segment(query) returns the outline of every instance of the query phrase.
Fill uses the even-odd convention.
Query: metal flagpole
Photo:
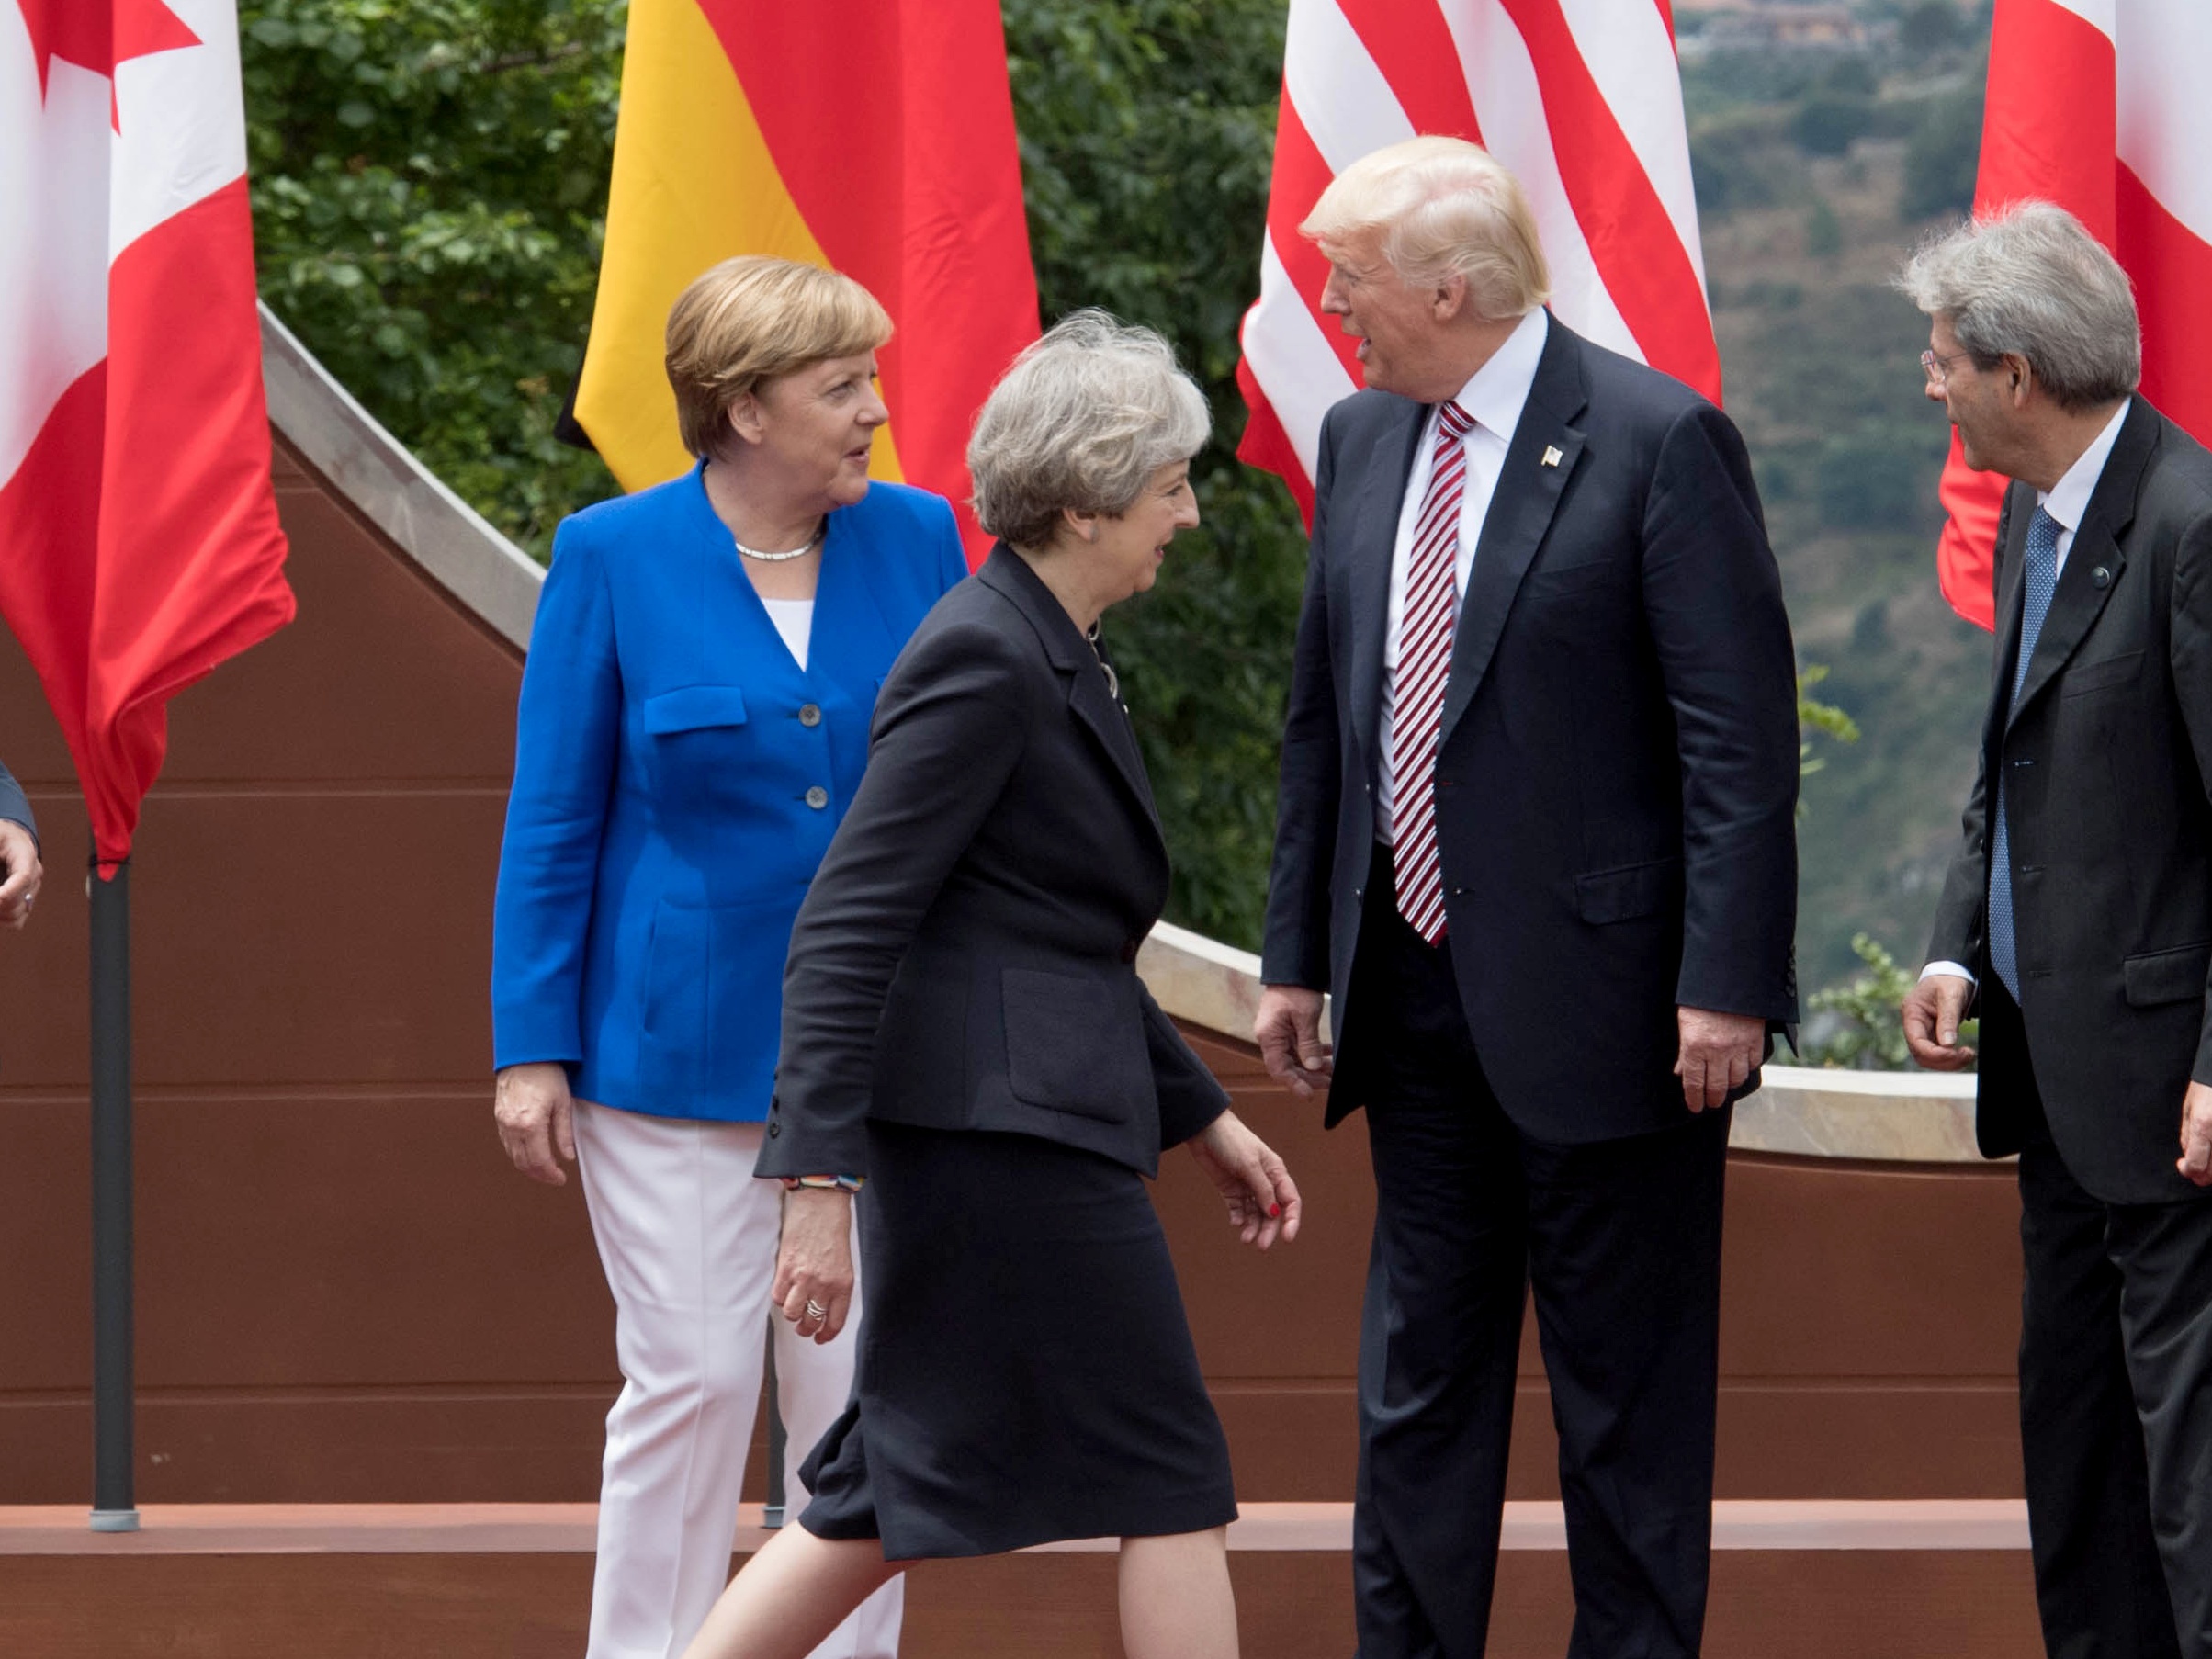
[[[129,861],[124,859],[108,880],[101,880],[96,844],[90,870],[90,975],[95,1484],[90,1529],[109,1532],[137,1530],[140,1521],[134,1500],[133,1265],[132,1260],[132,1073],[130,965]]]

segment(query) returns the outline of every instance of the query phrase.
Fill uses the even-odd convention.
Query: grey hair
[[[1169,343],[1151,329],[1123,323],[1101,310],[1086,309],[1068,315],[1022,353],[995,387],[976,422],[967,452],[976,514],[987,533],[1020,547],[1041,548],[1051,541],[1064,510],[1119,516],[1135,504],[1151,477],[1163,467],[1194,457],[1211,434],[1211,414],[1198,385],[1179,368]]]
[[[2039,383],[2060,407],[2073,412],[2111,403],[2134,392],[2141,375],[2139,322],[2127,275],[2071,213],[2048,202],[2030,199],[2014,203],[1923,242],[1905,265],[1895,283],[1924,314],[1947,319],[1959,345],[1986,371],[2008,353],[2024,357]]]

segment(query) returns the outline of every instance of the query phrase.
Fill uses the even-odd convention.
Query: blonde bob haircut
[[[676,299],[667,317],[664,366],[675,397],[681,439],[688,453],[704,459],[714,457],[730,408],[767,381],[815,363],[876,350],[890,338],[894,328],[885,309],[863,286],[841,274],[807,264],[765,255],[743,255],[721,262],[694,280]]]
[[[1380,231],[1383,255],[1396,275],[1410,287],[1432,288],[1455,276],[1464,278],[1475,312],[1485,322],[1518,318],[1544,304],[1551,296],[1549,273],[1530,209],[1515,177],[1484,149],[1460,139],[1421,135],[1368,153],[1336,176],[1298,230],[1327,251],[1362,231]]]

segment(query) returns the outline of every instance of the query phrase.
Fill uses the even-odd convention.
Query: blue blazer
[[[864,769],[875,693],[913,628],[967,570],[950,506],[935,494],[884,482],[829,517],[807,670],[797,667],[750,583],[695,469],[684,478],[577,513],[559,526],[524,672],[516,757],[495,898],[492,989],[495,1065],[564,1061],[576,1095],[604,1105],[676,1118],[754,1122],[767,1117],[779,1033],[783,971],[794,918]]]

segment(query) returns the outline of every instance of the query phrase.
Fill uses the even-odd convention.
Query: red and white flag
[[[103,866],[127,856],[142,799],[164,756],[167,697],[291,619],[261,375],[235,0],[0,0],[0,609],[39,674],[76,762]]]
[[[1995,0],[1976,211],[2037,197],[2068,209],[2114,254],[2135,284],[2143,336],[2143,395],[2202,442],[2212,444],[2212,4],[2207,0]],[[1956,435],[1939,491],[1949,517],[1937,548],[1940,588],[1955,611],[1986,629],[1993,626],[1992,571],[1995,527],[2005,480],[1965,467]]]
[[[1554,313],[1586,337],[1672,374],[1717,401],[1721,369],[1709,314],[1669,0],[1290,0],[1284,76],[1258,300],[1245,319],[1239,380],[1251,412],[1239,456],[1286,479],[1310,518],[1320,423],[1328,407],[1362,384],[1352,341],[1317,310],[1327,265],[1295,230],[1334,175],[1360,156],[1417,133],[1455,135],[1480,143],[1516,175],[1531,206],[1552,276]]]

